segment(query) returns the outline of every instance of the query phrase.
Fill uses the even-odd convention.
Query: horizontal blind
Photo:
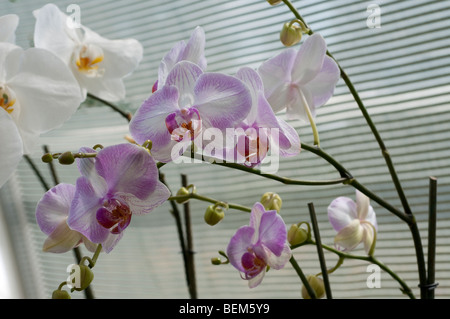
[[[438,177],[438,213],[436,279],[439,283],[436,298],[450,298],[450,235],[448,231],[450,224],[449,140],[450,54],[449,19],[450,1],[349,1],[292,1],[312,29],[324,36],[330,50],[352,79],[388,147],[412,209],[418,220],[425,250],[427,242],[428,176]],[[254,67],[283,50],[278,38],[281,25],[294,17],[283,4],[272,7],[262,0],[236,1],[128,1],[79,1],[82,23],[105,37],[114,38],[135,37],[144,45],[144,58],[138,70],[126,79],[127,99],[120,105],[133,112],[148,95],[155,80],[160,59],[178,40],[187,40],[195,26],[200,25],[205,29],[208,70],[233,74],[242,66]],[[109,255],[101,255],[95,268],[94,293],[98,298],[188,298],[175,223],[167,203],[147,216],[135,217],[118,246]],[[354,197],[354,190],[346,186],[301,187],[289,186],[229,169],[205,164],[168,164],[161,169],[173,193],[181,186],[180,174],[186,174],[190,183],[194,183],[199,193],[218,199],[250,206],[266,191],[278,192],[283,199],[282,215],[287,225],[310,220],[306,204],[313,202],[317,213],[323,242],[331,246],[335,234],[327,220],[326,208],[336,196]],[[230,211],[219,225],[211,227],[202,222],[206,203],[192,201],[191,206],[198,294],[200,298],[300,298],[300,281],[289,263],[284,269],[270,272],[259,287],[250,290],[232,266],[212,266],[209,259],[225,248],[237,228],[248,223],[248,214]],[[323,149],[335,157],[360,181],[395,206],[401,207],[380,151],[356,104],[341,79],[331,100],[318,111],[317,124]],[[34,208],[44,192],[26,162],[22,162],[10,183],[3,190],[1,200],[11,227],[16,252],[28,297],[46,298],[67,277],[66,268],[73,260],[71,253],[61,255],[45,254],[40,251],[45,238],[35,223]],[[42,136],[42,142],[55,151],[73,150],[98,143],[110,145],[124,141],[123,136],[128,133],[127,123],[117,114],[102,106],[86,103],[64,127]],[[409,227],[373,202],[379,225],[376,256],[400,275],[418,296],[418,274]],[[334,298],[402,298],[398,284],[382,271],[381,288],[367,288],[367,262],[348,260],[330,277]],[[322,160],[304,150],[298,157],[281,160],[279,175],[308,180],[336,178],[337,173]],[[22,17],[17,36],[18,45],[30,46],[34,21],[30,11],[44,5],[46,1],[21,0],[0,3],[0,14],[15,13]],[[304,273],[320,273],[315,247],[303,247],[293,252]],[[381,28],[367,28],[367,6],[375,2],[381,7]],[[61,182],[74,183],[78,174],[75,168],[57,166]],[[292,121],[303,142],[312,143],[311,127]],[[41,151],[32,156],[47,179],[51,181],[47,166],[39,162]],[[327,266],[332,267],[337,261],[336,256],[326,252]],[[71,1],[54,1],[63,12]],[[5,202],[13,201],[15,208]],[[81,292],[73,297],[83,298]],[[355,253],[363,253],[361,246]]]

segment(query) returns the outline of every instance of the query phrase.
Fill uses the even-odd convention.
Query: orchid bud
[[[295,25],[291,22],[288,22],[284,24],[282,29],[280,33],[280,41],[286,46],[292,46],[300,42],[302,38],[302,30],[299,26]]]
[[[81,291],[85,289],[89,286],[92,281],[94,277],[94,275],[92,271],[88,266],[84,265],[79,265],[80,269],[80,283],[79,287],[75,287],[74,290],[79,291]]]
[[[310,275],[306,277],[309,284],[313,290],[317,299],[323,298],[325,294],[325,290],[323,280],[314,275]],[[305,286],[303,286],[302,289],[302,297],[305,299],[311,299],[311,298]]]
[[[64,153],[62,153],[58,158],[58,162],[59,160],[60,164],[66,165],[70,165],[74,163],[75,159],[73,153],[69,151]]]
[[[270,192],[266,192],[262,197],[260,202],[264,207],[267,210],[276,210],[278,213],[281,209],[282,203],[281,197],[278,194]]]
[[[43,155],[42,158],[41,158],[44,163],[49,163],[53,161],[53,156],[51,154],[47,153]]]
[[[189,190],[185,187],[181,187],[178,191],[176,195],[177,196],[184,196],[189,195]],[[175,201],[179,204],[183,204],[185,203],[190,199],[178,199]]]
[[[71,298],[70,294],[66,291],[65,290],[61,290],[57,289],[58,290],[53,291],[52,295],[52,299],[71,299]]]
[[[224,213],[223,209],[224,208],[219,205],[215,204],[216,205],[210,205],[206,210],[204,217],[205,222],[209,225],[213,226],[220,222],[224,217]]]
[[[292,246],[299,245],[303,243],[308,239],[309,235],[308,231],[298,226],[301,226],[297,224],[293,224],[289,230],[287,236],[288,241]]]
[[[271,5],[276,5],[282,2],[282,0],[267,0],[267,2]]]
[[[211,258],[211,263],[214,265],[221,265],[222,263],[221,259],[218,257],[215,257]]]

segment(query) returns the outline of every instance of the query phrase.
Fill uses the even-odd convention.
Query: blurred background
[[[438,180],[436,280],[439,284],[435,298],[450,298],[450,132],[448,124],[450,116],[450,1],[411,0],[407,1],[362,1],[354,0],[332,1],[300,1],[291,1],[315,32],[323,35],[330,50],[353,81],[388,148],[420,228],[425,253],[427,248],[428,193],[429,177],[434,175]],[[126,79],[127,98],[117,105],[132,114],[150,94],[161,58],[177,41],[187,40],[197,24],[205,29],[208,70],[234,74],[240,66],[256,67],[285,48],[279,41],[279,32],[284,23],[294,18],[284,3],[273,7],[263,0],[230,1],[208,0],[186,1],[126,0],[54,0],[55,4],[65,13],[70,4],[77,4],[81,10],[81,23],[108,39],[137,38],[144,47],[144,58],[138,69]],[[91,285],[95,298],[189,298],[178,237],[170,205],[166,203],[148,215],[134,217],[122,240],[110,254],[101,254],[94,271],[95,279]],[[36,224],[34,210],[45,191],[27,162],[23,160],[12,179],[0,190],[0,298],[50,298],[53,290],[68,277],[67,266],[75,262],[73,253],[55,254],[41,252],[45,236]],[[198,193],[221,200],[251,206],[267,191],[278,192],[283,200],[282,215],[287,225],[310,220],[307,203],[314,202],[323,242],[332,246],[335,233],[327,221],[326,208],[336,196],[356,197],[354,189],[344,185],[314,187],[290,186],[230,169],[202,164],[181,165],[169,164],[161,169],[173,193],[181,187],[181,174],[187,174],[188,182],[196,185]],[[223,250],[238,227],[248,224],[248,214],[230,210],[218,225],[211,227],[202,220],[207,203],[191,200],[191,217],[198,298],[301,298],[301,283],[290,264],[280,271],[270,271],[260,286],[251,290],[231,265],[213,266],[209,260]],[[344,83],[340,80],[333,98],[319,110],[316,121],[323,149],[332,155],[366,186],[397,207],[401,206],[378,146]],[[48,165],[40,161],[44,144],[53,152],[73,150],[99,143],[105,146],[124,142],[128,129],[127,121],[110,108],[88,99],[63,127],[42,136],[41,145],[31,157],[48,182],[52,181]],[[419,297],[416,259],[408,226],[372,201],[378,220],[379,230],[375,256],[399,275]],[[346,259],[344,264],[330,276],[333,298],[406,298],[388,274],[381,272],[381,288],[368,288],[367,280],[371,273],[366,262]],[[305,150],[293,159],[281,159],[279,175],[298,179],[315,180],[338,178],[337,174],[327,163]],[[33,45],[34,18],[31,12],[49,2],[41,0],[1,0],[0,16],[11,13],[19,15],[20,21],[16,34],[18,45],[27,48]],[[315,245],[294,250],[294,256],[306,274],[320,273]],[[56,164],[60,182],[74,183],[78,175],[76,167]],[[312,144],[311,128],[293,121],[303,143]],[[368,17],[374,12],[367,9],[377,4],[381,14],[378,26]],[[324,252],[328,267],[332,267],[338,259],[333,253]],[[84,293],[72,293],[72,298],[84,298]],[[354,253],[364,254],[362,244]],[[81,252],[91,255],[83,246]]]

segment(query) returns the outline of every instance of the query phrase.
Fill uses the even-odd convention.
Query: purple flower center
[[[200,115],[196,108],[186,108],[176,112],[172,113],[167,116],[165,120],[166,126],[168,131],[171,135],[171,139],[175,141],[179,142],[186,138],[192,140],[196,138],[200,132],[202,128]]]
[[[258,164],[264,159],[269,149],[269,145],[267,136],[260,136],[260,132],[256,129],[251,127],[245,130],[245,134],[240,137],[236,146],[236,149],[239,154],[245,158],[246,165],[250,166]]]
[[[245,271],[245,279],[249,279],[253,278],[263,271],[264,270],[266,266],[266,262],[262,259],[257,256],[254,252],[251,251],[244,253],[241,259],[242,266],[244,267]]]
[[[97,220],[100,225],[110,230],[111,234],[119,234],[130,224],[132,214],[129,207],[120,201],[116,199],[110,201],[105,203],[102,207],[97,210],[96,217]]]

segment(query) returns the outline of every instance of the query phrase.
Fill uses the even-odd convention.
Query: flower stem
[[[108,106],[112,109],[117,112],[130,122],[132,117],[131,113],[127,112],[125,112],[122,110],[117,106],[112,103],[102,99],[90,93],[88,93],[87,96]]]
[[[418,227],[411,210],[390,156],[390,155],[378,131],[358,93],[349,77],[331,53],[327,49],[327,55],[333,59],[337,64],[340,70],[341,76],[361,111],[377,142],[387,165],[390,174],[406,215],[410,216],[408,224],[413,238],[416,254],[421,292],[421,297],[425,298],[427,294],[426,292],[427,278],[424,254]],[[304,20],[296,9],[289,0],[283,0],[287,7],[289,8],[296,18],[303,22],[304,24],[309,30],[308,34],[311,35],[314,33],[311,28],[309,28]]]
[[[195,199],[203,201],[212,203],[214,204],[219,202],[223,202],[209,197],[203,196],[196,193],[190,193],[186,195],[182,195],[172,196],[167,199],[173,201],[179,200],[183,201],[184,200],[191,199]],[[229,203],[224,202],[225,203],[227,204],[228,208],[239,210],[245,212],[251,212],[251,208],[237,204]]]
[[[289,261],[298,275],[307,291],[311,299],[316,299],[316,296],[314,291],[311,287],[307,279],[302,270],[295,259],[294,256],[292,256]]]
[[[308,117],[313,133],[314,144],[316,147],[320,147],[320,141],[317,126],[316,126],[314,118],[312,114],[309,106],[305,97],[303,93],[299,88],[298,90],[300,96],[301,96],[305,111]]]

